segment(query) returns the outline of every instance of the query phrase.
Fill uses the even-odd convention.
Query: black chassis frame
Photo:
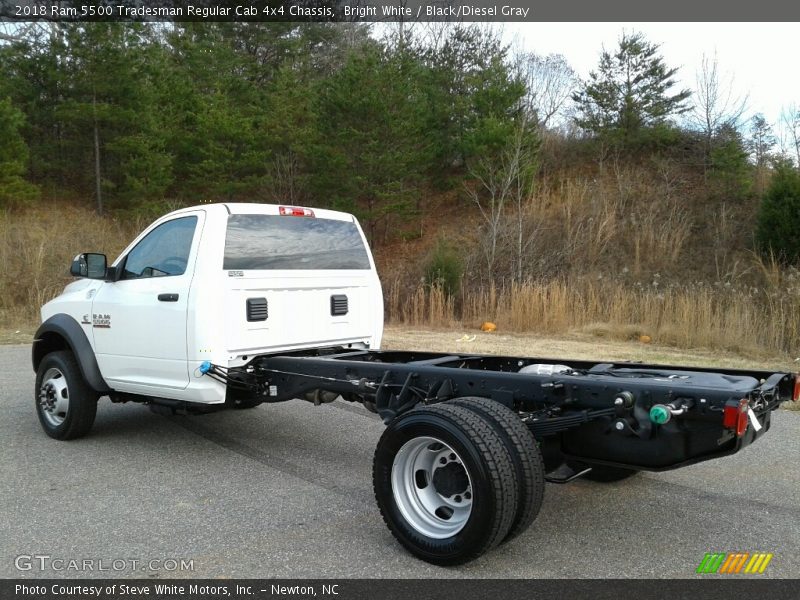
[[[628,362],[604,363],[591,361],[403,351],[348,350],[341,348],[322,348],[287,354],[255,356],[244,368],[230,370],[229,390],[244,382],[247,396],[258,395],[265,402],[277,402],[297,398],[319,389],[335,392],[347,400],[361,402],[381,416],[385,423],[421,403],[433,404],[458,397],[475,396],[490,398],[517,412],[541,443],[562,439],[562,433],[579,431],[590,447],[577,456],[565,451],[564,456],[593,464],[661,471],[735,453],[769,429],[771,413],[782,401],[792,399],[795,375],[767,371],[668,366]],[[613,425],[623,429],[615,432],[641,442],[652,439],[659,427],[665,433],[685,436],[679,443],[693,449],[677,451],[673,462],[643,465],[628,459],[611,458],[592,452],[592,443],[613,448],[623,438],[608,434]],[[760,383],[743,395],[732,394],[730,389],[689,385],[678,380],[671,386],[654,385],[645,378],[614,378],[614,368],[681,371],[752,377]],[[745,397],[763,425],[758,433],[751,426],[742,438],[722,428],[722,414],[725,404]],[[655,404],[676,404],[686,403],[690,411],[666,426],[655,426],[649,421],[649,408]],[[530,364],[565,364],[577,374],[541,375],[517,372]],[[662,453],[666,448],[640,443],[638,447]],[[700,446],[692,445],[692,436],[709,438]],[[631,452],[639,452],[633,444]]]

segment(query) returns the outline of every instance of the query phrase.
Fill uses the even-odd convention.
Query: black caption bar
[[[691,580],[450,580],[443,579],[425,580],[175,580],[155,581],[151,579],[127,580],[76,579],[48,580],[0,580],[0,596],[5,600],[78,600],[89,599],[112,600],[132,599],[165,600],[276,600],[281,598],[345,600],[375,599],[388,600],[407,600],[411,598],[435,598],[439,600],[475,600],[496,597],[512,600],[534,600],[540,598],[568,598],[576,600],[688,598],[695,600],[728,599],[737,595],[759,596],[777,600],[796,598],[796,584],[790,580],[740,579],[711,577]]]
[[[800,21],[800,3],[781,0],[762,0],[756,3],[743,0],[728,0],[723,4],[690,0],[673,0],[669,2],[646,2],[639,0],[385,0],[191,0],[0,0],[0,21],[292,21],[410,22],[419,21],[486,22],[579,22],[646,21],[737,22]]]

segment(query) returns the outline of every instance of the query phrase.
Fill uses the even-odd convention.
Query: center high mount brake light
[[[315,217],[314,211],[308,208],[287,206],[279,206],[279,214],[283,216],[314,217]]]

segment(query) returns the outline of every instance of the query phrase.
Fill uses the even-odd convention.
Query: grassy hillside
[[[399,240],[377,250],[385,287],[388,320],[415,326],[463,326],[476,329],[483,321],[493,321],[505,332],[529,331],[550,334],[578,331],[613,339],[637,339],[644,334],[656,342],[681,347],[719,348],[742,352],[800,355],[800,272],[756,251],[754,237],[759,199],[753,195],[735,201],[709,195],[696,170],[672,165],[670,172],[661,165],[638,165],[619,170],[565,168],[539,180],[536,189],[520,208],[507,206],[498,243],[501,249],[491,268],[487,260],[488,230],[475,205],[450,199],[426,214],[423,238],[411,242]],[[432,267],[444,263],[458,274],[452,283]],[[526,246],[519,259],[514,256],[519,222]],[[524,277],[516,277],[514,259],[524,261]],[[441,240],[454,251],[442,258]]]
[[[786,360],[795,358],[800,346],[800,278],[795,268],[783,268],[751,250],[752,219],[741,216],[753,212],[755,200],[730,207],[725,201],[698,203],[689,191],[665,193],[660,183],[642,169],[637,173],[587,176],[561,173],[560,185],[543,178],[536,193],[522,207],[522,222],[531,240],[524,258],[529,276],[520,282],[511,277],[511,252],[507,247],[497,256],[494,274],[486,272],[486,232],[479,210],[459,193],[431,194],[424,202],[431,208],[420,221],[399,222],[385,243],[374,247],[384,288],[387,322],[417,327],[454,327],[475,331],[483,321],[494,321],[502,334],[528,332],[553,336],[577,333],[608,339],[637,340],[646,335],[653,343],[683,348],[723,349],[755,357],[781,356]],[[38,319],[38,306],[58,293],[69,280],[68,265],[79,251],[103,251],[113,258],[151,219],[96,214],[87,207],[61,201],[52,207],[0,212],[0,258],[5,266],[0,279],[0,323],[4,329],[29,332]],[[449,291],[444,280],[432,280],[431,264],[440,262],[443,245],[454,250],[444,258],[453,264],[457,278]],[[509,208],[504,218],[517,219],[514,208]]]

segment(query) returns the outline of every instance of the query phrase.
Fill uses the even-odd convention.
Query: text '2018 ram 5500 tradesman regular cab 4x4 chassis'
[[[137,401],[174,412],[199,413],[304,398],[317,404],[341,397],[377,413],[387,426],[377,445],[373,465],[374,492],[383,518],[398,541],[419,558],[438,564],[459,564],[525,531],[539,513],[545,481],[564,482],[579,476],[600,481],[620,480],[642,470],[659,471],[736,453],[769,430],[771,413],[785,400],[797,400],[800,384],[795,374],[535,358],[379,350],[383,325],[382,293],[374,262],[358,222],[351,215],[327,210],[257,204],[212,204],[177,211],[160,218],[137,237],[109,267],[103,254],[81,254],[72,262],[71,273],[80,278],[42,308],[43,321],[33,343],[36,407],[43,429],[53,438],[66,440],[87,434],[94,420],[98,398],[108,395],[113,402]]]

